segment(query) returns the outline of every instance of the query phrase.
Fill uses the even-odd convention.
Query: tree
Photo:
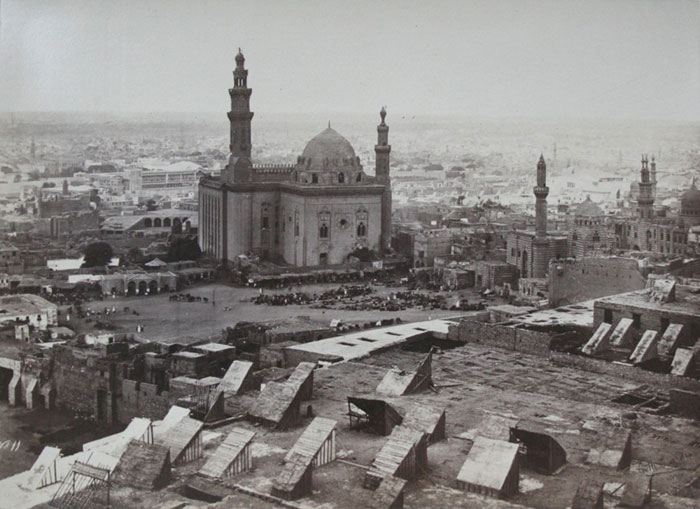
[[[173,223],[171,229],[171,233],[174,234],[182,234],[183,229],[182,224],[182,223],[178,221]]]
[[[83,267],[97,267],[106,266],[110,261],[113,256],[113,250],[110,244],[103,242],[94,242],[86,246],[84,253],[84,260]]]
[[[168,260],[171,262],[186,260],[196,260],[201,256],[202,252],[195,237],[177,237],[172,240],[168,250]]]
[[[134,264],[140,264],[144,262],[144,257],[141,251],[138,247],[133,247],[127,252],[127,257],[128,261]]]
[[[146,207],[147,211],[154,211],[158,209],[157,204],[155,200],[153,199],[149,199],[146,203]]]

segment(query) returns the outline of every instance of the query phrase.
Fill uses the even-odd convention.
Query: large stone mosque
[[[330,126],[309,141],[295,164],[265,165],[254,164],[251,158],[251,124],[250,97],[253,90],[247,86],[248,71],[244,67],[245,58],[239,50],[233,75],[234,86],[229,91],[232,109],[228,114],[230,125],[230,160],[219,178],[204,177],[199,183],[199,244],[203,251],[218,259],[233,261],[240,255],[258,255],[260,259],[300,266],[318,266],[344,263],[352,252],[362,247],[380,253],[389,248],[391,231],[391,191],[389,165],[391,147],[388,143],[388,127],[385,122],[386,111],[382,108],[377,141],[375,177],[366,174],[351,144]]]

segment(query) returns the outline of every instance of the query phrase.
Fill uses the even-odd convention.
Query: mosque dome
[[[604,213],[600,206],[599,206],[590,199],[590,196],[588,196],[585,201],[581,202],[576,208],[575,211],[575,216],[586,216],[590,217],[603,216]]]
[[[691,187],[682,194],[681,199],[681,216],[687,216],[700,217],[700,192],[697,188],[694,180],[692,181]]]
[[[683,193],[681,197],[681,208],[700,208],[700,190],[698,190],[694,181],[690,188]]]
[[[307,170],[320,172],[325,171],[335,171],[350,168],[354,168],[358,165],[355,152],[349,141],[329,126],[329,127],[310,140],[306,146],[298,162]]]

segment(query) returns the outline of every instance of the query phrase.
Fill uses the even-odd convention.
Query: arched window
[[[171,219],[169,218],[164,218],[163,222],[163,226],[166,227],[170,227],[171,225]]]
[[[341,172],[341,173],[338,174],[338,183],[344,183],[345,181],[345,174]]]
[[[312,182],[313,184],[317,184],[318,182],[318,174],[316,173],[312,173]]]
[[[299,212],[297,211],[295,211],[295,215],[294,232],[294,236],[297,237],[299,236]]]
[[[362,181],[362,174],[361,172],[357,174],[356,178],[356,182],[358,182],[358,183]]]
[[[597,231],[593,234],[592,238],[592,242],[596,243],[600,242],[600,236],[598,232]]]
[[[161,227],[161,219],[159,218],[155,218],[154,221],[154,227]]]
[[[323,222],[320,226],[319,231],[319,237],[322,238],[328,238],[328,225],[324,223]]]
[[[364,222],[359,222],[357,226],[357,236],[360,237],[364,237],[367,235],[366,226]]]

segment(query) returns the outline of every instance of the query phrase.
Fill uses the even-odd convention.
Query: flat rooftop
[[[0,296],[0,319],[5,315],[10,315],[26,313],[33,313],[40,312],[49,308],[56,308],[56,305],[36,295],[30,294],[20,294],[16,295]]]
[[[289,347],[288,350],[301,351],[318,354],[320,356],[338,356],[344,361],[362,358],[371,354],[376,351],[401,344],[420,337],[427,333],[445,337],[450,324],[457,324],[457,321],[448,319],[433,320],[399,325],[336,336],[308,343]]]
[[[651,299],[652,289],[648,288],[631,292],[609,296],[597,299],[597,303],[603,307],[607,304],[636,308],[642,310],[653,310],[657,311],[662,309],[670,312],[691,315],[700,317],[700,287],[686,286],[677,284],[675,287],[675,300],[671,302],[660,303]]]

